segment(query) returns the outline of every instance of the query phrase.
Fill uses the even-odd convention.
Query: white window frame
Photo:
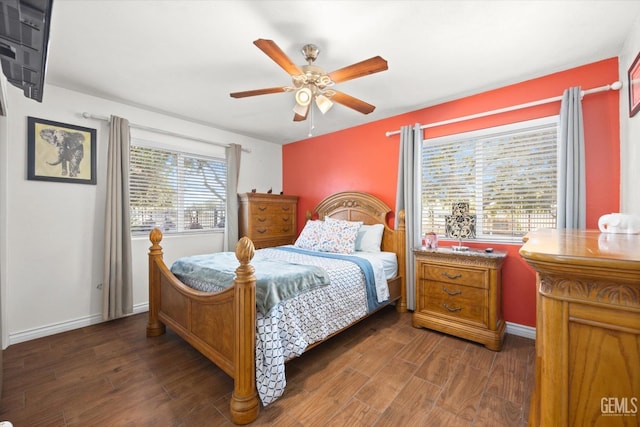
[[[224,226],[220,227],[196,229],[188,229],[190,223],[182,214],[185,209],[185,183],[184,174],[180,172],[183,170],[180,166],[178,169],[177,186],[176,217],[176,229],[164,229],[163,233],[174,235],[196,234],[215,234],[224,232]],[[132,138],[131,142],[131,146],[141,147],[149,149],[165,151],[177,156],[178,165],[185,160],[183,158],[191,158],[222,163],[226,168],[226,158],[218,156],[201,154],[202,150],[195,149],[194,152],[178,149],[165,143],[158,143],[142,139]],[[132,237],[147,235],[150,230],[146,229],[136,230],[132,229]],[[226,173],[224,177],[225,181],[225,198],[218,203],[226,208],[227,187],[226,184]],[[157,226],[162,229],[158,223],[152,226]],[[224,215],[226,221],[227,212]],[[131,165],[133,168],[133,161]]]
[[[559,115],[488,128],[457,134],[434,138],[424,139],[422,144],[450,144],[460,141],[468,141],[474,139],[486,139],[492,137],[540,127],[555,126],[556,132],[556,159],[558,141]],[[483,210],[482,180],[483,176],[482,163],[475,167],[475,177],[476,182],[475,199],[469,201],[471,213],[475,215],[476,223],[476,236],[474,241],[509,243],[522,243],[522,236],[486,234],[483,228]],[[417,202],[420,207],[420,228],[422,234],[432,231],[426,224],[426,218],[423,214],[428,207],[423,206],[423,160],[421,157],[417,188]],[[477,142],[475,148],[476,158],[482,152],[483,144]],[[556,214],[557,212],[557,176],[553,185],[555,189]],[[438,237],[442,239],[452,239],[439,232]]]

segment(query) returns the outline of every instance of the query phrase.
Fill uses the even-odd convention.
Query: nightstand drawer
[[[459,285],[471,286],[481,288],[487,288],[486,270],[476,270],[464,268],[457,266],[453,267],[443,266],[435,266],[431,264],[423,264],[421,277],[426,280],[449,283]]]
[[[422,300],[420,304],[423,310],[460,319],[464,319],[473,322],[485,325],[487,324],[486,314],[487,298],[487,291],[477,288],[440,282],[422,281],[421,284],[423,287],[421,294]]]

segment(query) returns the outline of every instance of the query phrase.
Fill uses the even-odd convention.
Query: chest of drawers
[[[412,318],[413,326],[429,328],[484,344],[487,348],[497,351],[501,350],[505,326],[501,310],[501,269],[506,253],[500,252],[487,253],[480,251],[455,252],[445,247],[435,250],[414,250],[416,265],[416,307]]]
[[[239,195],[239,237],[248,236],[253,242],[256,249],[295,243],[297,228],[297,196],[256,193],[245,193]]]

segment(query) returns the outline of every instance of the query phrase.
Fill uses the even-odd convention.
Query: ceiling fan
[[[292,85],[288,86],[265,88],[261,89],[230,93],[231,98],[239,98],[285,92],[295,92],[294,121],[302,121],[306,119],[314,101],[320,111],[324,114],[336,103],[340,104],[364,114],[368,114],[375,110],[374,106],[354,97],[330,88],[335,84],[383,71],[388,69],[387,61],[378,56],[347,66],[329,73],[325,72],[322,68],[313,64],[319,53],[318,47],[312,44],[305,44],[301,50],[308,64],[300,66],[296,65],[272,40],[258,39],[253,43],[289,74],[292,79]]]

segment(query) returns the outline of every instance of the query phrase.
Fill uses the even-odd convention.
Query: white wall
[[[0,202],[5,208],[0,211],[0,235],[4,237],[6,252],[0,251],[0,268],[5,322],[3,326],[3,346],[101,321],[101,291],[97,287],[102,280],[103,236],[106,155],[108,140],[108,124],[104,121],[85,119],[80,116],[84,111],[101,116],[116,115],[127,118],[130,122],[171,131],[220,143],[238,143],[252,152],[242,154],[239,191],[244,192],[256,187],[263,192],[270,187],[279,192],[282,185],[282,151],[280,145],[258,140],[57,87],[48,85],[44,90],[44,103],[39,103],[25,98],[17,88],[8,86],[7,134],[0,133],[0,173],[6,181]],[[97,129],[97,185],[75,184],[27,180],[27,115]],[[222,233],[166,238],[163,242],[167,263],[188,254],[218,251],[222,249]],[[150,244],[147,238],[136,238],[133,242],[134,309],[144,311],[148,302],[147,279],[147,250]],[[212,151],[221,151],[218,147],[211,146]]]
[[[621,172],[621,212],[630,213],[640,215],[640,192],[637,187],[640,182],[640,113],[629,119],[629,102],[628,69],[640,51],[640,16],[638,16],[631,32],[628,36],[619,57],[620,75],[624,84],[620,95]]]

